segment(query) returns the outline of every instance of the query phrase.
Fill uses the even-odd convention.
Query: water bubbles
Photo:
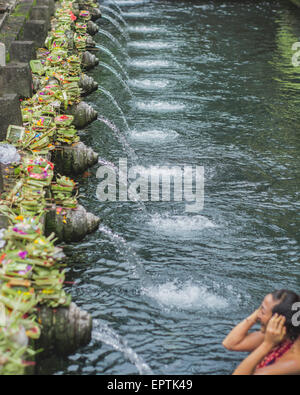
[[[185,108],[185,104],[181,103],[165,101],[159,101],[151,100],[153,101],[145,102],[146,101],[140,102],[136,102],[136,107],[141,110],[145,111],[160,112],[176,112],[183,111]]]
[[[159,144],[162,142],[167,141],[174,140],[178,137],[178,133],[176,131],[172,130],[154,130],[142,131],[132,130],[130,133],[130,138],[138,142],[142,142],[143,143],[145,142],[153,144]]]
[[[210,291],[206,286],[191,282],[193,281],[182,282],[175,280],[161,284],[149,286],[142,289],[142,294],[155,300],[160,305],[164,307],[188,310],[215,310],[228,308],[229,302],[224,297]]]
[[[167,60],[149,59],[143,59],[141,60],[133,60],[129,61],[129,66],[136,68],[146,69],[167,68],[176,66],[176,63]]]
[[[132,79],[134,80],[129,80],[129,84],[133,87],[140,89],[158,90],[166,88],[170,83],[170,81],[161,79],[160,80],[148,79]]]
[[[150,225],[158,231],[172,235],[178,235],[183,238],[184,233],[189,233],[201,231],[205,229],[211,229],[219,227],[213,221],[202,215],[196,215],[190,216],[186,215],[172,216],[169,214],[162,215],[160,214],[155,214],[151,216]]]
[[[172,42],[162,41],[131,41],[128,45],[128,47],[136,49],[153,50],[169,49],[175,46],[176,45]]]
[[[144,34],[151,33],[160,33],[165,32],[165,29],[163,27],[155,26],[149,26],[144,25],[140,26],[131,26],[127,29],[131,32],[136,33],[146,33]]]

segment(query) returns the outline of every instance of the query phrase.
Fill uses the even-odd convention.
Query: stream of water
[[[291,45],[300,38],[300,12],[284,1],[177,0],[121,1],[103,1],[108,17],[97,22],[110,34],[94,36],[99,45],[107,47],[117,61],[106,51],[99,52],[99,59],[111,67],[125,70],[133,93],[132,99],[107,67],[98,67],[90,73],[100,83],[102,91],[95,92],[86,99],[102,116],[82,133],[81,139],[101,155],[99,166],[89,170],[89,176],[78,177],[82,205],[102,219],[100,229],[80,243],[68,245],[65,250],[68,257],[67,279],[76,283],[68,289],[77,304],[92,314],[95,324],[91,343],[66,359],[58,359],[40,366],[41,373],[75,374],[230,374],[244,356],[223,350],[222,341],[234,325],[256,309],[267,292],[280,288],[289,288],[299,292],[300,213],[300,141],[299,70],[291,65]],[[99,202],[96,197],[97,169],[101,164],[110,163],[112,168],[118,166],[119,158],[127,158],[130,166],[142,166],[150,171],[157,166],[205,166],[205,208],[200,213],[187,213],[183,202],[145,202],[141,211],[141,202]],[[129,60],[112,41],[111,34],[128,49]],[[127,140],[115,138],[122,132]],[[137,156],[129,155],[131,148]],[[115,99],[108,99],[106,91]]]

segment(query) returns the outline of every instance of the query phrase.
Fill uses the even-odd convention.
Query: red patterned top
[[[286,340],[286,341],[280,344],[269,353],[262,361],[257,367],[257,369],[260,369],[268,366],[273,364],[291,349],[294,344],[295,343],[290,340]]]

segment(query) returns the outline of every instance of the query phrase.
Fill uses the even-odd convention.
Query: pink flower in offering
[[[23,230],[19,230],[16,226],[15,228],[14,226],[13,231],[22,235],[27,235],[27,233],[22,231]]]
[[[25,259],[28,254],[28,252],[26,251],[20,251],[18,254],[20,258]]]
[[[22,271],[19,271],[18,274],[22,275],[26,275],[32,268],[32,266],[28,265],[27,265],[26,269]]]

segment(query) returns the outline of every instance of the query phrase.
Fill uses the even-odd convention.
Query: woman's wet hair
[[[300,326],[296,327],[293,323],[293,317],[296,312],[293,308],[293,305],[300,302],[300,296],[293,291],[285,290],[278,290],[272,293],[273,300],[279,303],[273,308],[273,315],[277,313],[278,314],[284,316],[286,319],[285,327],[286,325],[287,333],[288,337],[292,340],[296,340],[300,335]]]

